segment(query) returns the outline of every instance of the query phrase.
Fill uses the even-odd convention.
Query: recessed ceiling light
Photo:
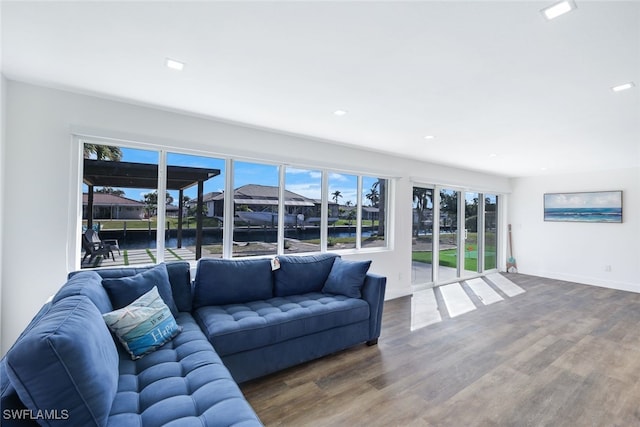
[[[334,115],[339,116],[343,116],[347,114],[347,112],[346,110],[338,109],[333,112]]]
[[[543,9],[540,11],[547,20],[551,20],[556,18],[577,8],[576,3],[572,0],[563,0],[548,7]]]
[[[627,83],[615,86],[611,88],[614,92],[618,92],[630,89],[634,87],[636,85],[632,82],[629,82]]]
[[[497,154],[493,153],[492,153],[487,157],[493,158],[497,157]]]
[[[171,69],[181,71],[183,70],[185,65],[184,63],[170,58],[166,58],[166,62],[165,63],[166,67],[170,68]]]
[[[428,135],[424,136],[424,139],[429,140],[431,140],[435,138],[435,136],[433,135]]]

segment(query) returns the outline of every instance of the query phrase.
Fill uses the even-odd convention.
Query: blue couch
[[[280,268],[272,272],[270,259],[239,260],[232,262],[216,259],[202,259],[199,263],[194,283],[193,315],[237,382],[243,382],[344,349],[359,343],[376,344],[380,332],[386,278],[370,273],[362,274],[362,278],[354,277],[352,282],[360,284],[354,287],[350,296],[336,292],[350,293],[348,289],[338,289],[328,292],[325,285],[336,262],[350,264],[331,253],[313,256],[279,256]],[[340,285],[348,286],[349,278],[343,275],[337,279]]]
[[[107,282],[134,279],[148,273],[153,268],[124,268],[74,272],[49,303],[41,309],[0,363],[2,425],[65,425],[149,426],[162,425],[185,426],[259,426],[260,421],[236,384],[364,342],[374,344],[379,336],[386,278],[368,273],[360,289],[339,289],[342,284],[360,280],[349,275],[354,266],[329,253],[316,256],[280,257],[280,269],[272,271],[270,259],[232,260],[203,259],[199,261],[195,281],[191,281],[188,262],[165,263],[169,284],[160,294],[170,308],[182,331],[162,347],[136,360],[113,338],[101,315],[115,309]],[[344,267],[335,274],[333,263]],[[328,287],[332,273],[334,288]]]

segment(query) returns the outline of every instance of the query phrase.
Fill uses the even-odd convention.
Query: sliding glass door
[[[460,277],[458,261],[460,259],[459,252],[459,236],[458,232],[459,216],[459,208],[460,192],[452,189],[440,189],[439,194],[439,217],[438,238],[439,256],[437,280],[440,282],[453,280]]]
[[[498,196],[494,194],[487,194],[471,191],[464,191],[448,188],[413,186],[412,225],[412,285],[425,285],[442,284],[476,276],[486,271],[497,268],[498,227]]]
[[[462,249],[464,260],[461,265],[461,277],[466,277],[476,275],[479,271],[478,255],[479,251],[478,239],[479,233],[478,227],[479,217],[479,193],[473,192],[465,192],[464,203],[464,222],[465,226],[463,236],[464,242]]]
[[[484,271],[498,268],[497,267],[497,262],[498,230],[497,223],[498,201],[498,196],[493,194],[484,194],[484,243],[483,249],[484,257]]]
[[[434,192],[433,188],[429,188],[416,186],[413,190],[412,229],[412,284],[416,285],[433,283],[433,274],[432,270],[433,262],[433,207],[433,196]]]

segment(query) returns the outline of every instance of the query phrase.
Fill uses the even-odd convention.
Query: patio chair
[[[120,255],[120,251],[117,240],[108,240],[102,241],[97,233],[91,227],[84,232],[82,240],[83,247],[85,250],[85,254],[82,261],[83,264],[88,256],[90,264],[97,256],[102,256],[107,258],[111,257],[115,262],[115,257],[113,253],[113,249],[117,249]]]

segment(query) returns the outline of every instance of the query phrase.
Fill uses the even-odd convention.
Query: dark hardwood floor
[[[507,278],[525,289],[525,293],[473,311],[411,332],[411,296],[385,302],[381,337],[377,346],[363,345],[241,385],[243,392],[266,426],[530,426],[640,426],[640,294],[626,292],[510,273]]]

